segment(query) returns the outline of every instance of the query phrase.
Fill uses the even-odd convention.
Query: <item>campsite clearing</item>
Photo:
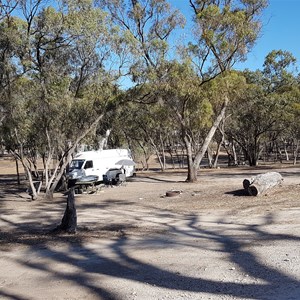
[[[200,170],[198,182],[193,184],[184,182],[186,174],[181,170],[172,170],[165,172],[141,172],[124,186],[104,188],[93,194],[76,195],[78,230],[75,235],[49,233],[60,222],[65,208],[66,196],[57,193],[52,201],[41,200],[31,201],[25,190],[15,185],[15,177],[2,168],[0,180],[0,252],[0,299],[47,299],[134,299],[138,300],[177,299],[300,299],[300,167],[277,165],[276,167],[205,169]],[[246,194],[242,185],[244,179],[270,170],[278,172],[285,178],[283,184],[262,197],[252,197]],[[166,191],[181,191],[176,196],[166,197]]]

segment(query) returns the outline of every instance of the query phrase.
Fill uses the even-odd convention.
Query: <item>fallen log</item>
[[[243,186],[246,191],[247,191],[249,195],[253,196],[257,196],[265,194],[267,191],[279,185],[283,182],[283,178],[280,173],[276,172],[266,172],[268,173],[260,174],[258,175],[249,179],[245,179],[243,182]]]

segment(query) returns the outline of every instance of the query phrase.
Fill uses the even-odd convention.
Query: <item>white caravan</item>
[[[126,177],[133,176],[135,171],[135,164],[131,157],[130,151],[126,149],[108,149],[110,150],[89,151],[81,152],[75,155],[74,159],[71,161],[68,174],[69,180],[77,180],[84,177],[93,176],[97,176],[99,181],[103,181],[103,176],[107,175],[109,171],[117,169],[124,173]]]

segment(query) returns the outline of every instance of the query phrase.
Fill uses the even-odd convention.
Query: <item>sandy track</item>
[[[184,183],[185,175],[179,172],[155,173],[143,173],[125,186],[114,188],[105,188],[97,194],[76,196],[78,219],[78,231],[76,235],[51,235],[48,231],[60,222],[65,205],[65,196],[59,195],[51,202],[43,200],[31,202],[24,191],[12,188],[8,175],[1,177],[0,220],[0,267],[0,299],[7,299],[150,299],[300,299],[300,168],[290,168],[278,169],[285,179],[283,186],[262,197],[249,197],[242,190],[242,180],[250,175],[267,171],[259,169],[236,168],[238,169],[202,170],[197,184]],[[165,192],[172,189],[183,191],[178,197],[165,197]]]

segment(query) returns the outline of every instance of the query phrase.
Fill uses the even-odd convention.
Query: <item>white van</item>
[[[69,180],[78,180],[85,177],[97,178],[96,182],[97,181],[102,181],[104,176],[108,175],[111,170],[118,170],[122,172],[127,177],[133,176],[135,171],[135,164],[132,158],[129,150],[125,149],[108,149],[110,150],[88,151],[82,152],[77,154],[71,162],[69,168],[68,176]]]

